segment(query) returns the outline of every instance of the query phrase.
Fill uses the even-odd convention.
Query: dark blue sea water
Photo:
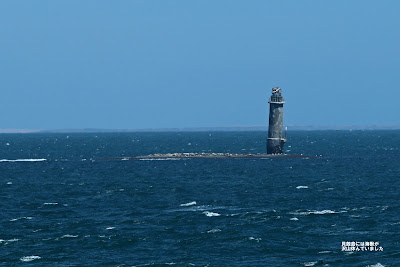
[[[320,158],[298,159],[213,159],[161,160],[102,160],[103,158],[174,152],[241,152],[264,153],[266,132],[209,132],[61,134],[0,134],[0,160],[0,264],[6,266],[255,266],[400,266],[400,131],[312,131],[307,132],[289,132],[286,153],[324,155]],[[378,242],[384,251],[342,251],[342,242]],[[9,161],[17,159],[37,159],[34,161]]]

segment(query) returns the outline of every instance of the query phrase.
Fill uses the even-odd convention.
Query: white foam
[[[74,238],[78,237],[78,235],[74,235],[66,234],[68,235],[64,235],[60,238]]]
[[[220,216],[220,214],[218,213],[206,211],[202,213],[209,217]]]
[[[321,254],[325,254],[333,252],[331,251],[321,251],[317,253]]]
[[[15,238],[14,239],[4,240],[5,239],[0,239],[0,244],[3,243],[8,244],[6,243],[12,242],[16,242],[20,240]]]
[[[366,267],[386,267],[380,263],[378,263],[373,265],[369,265]]]
[[[219,229],[212,229],[206,232],[209,233],[214,233],[222,231]]]
[[[308,262],[304,263],[304,266],[308,267],[313,266],[319,262],[316,261],[314,262]]]
[[[156,161],[160,160],[158,161],[169,160],[181,160],[181,158],[148,158],[150,159],[144,158],[146,159],[140,159],[138,160],[147,161]]]
[[[298,221],[299,219],[295,217],[291,218],[290,220],[294,221]]]
[[[262,240],[263,239],[259,238],[249,237],[249,240],[254,240],[258,242]]]
[[[20,260],[24,262],[28,262],[42,258],[39,256],[23,256],[25,257],[21,257]]]
[[[297,186],[296,189],[308,189],[308,186]]]
[[[7,159],[0,159],[0,162],[37,162],[44,161],[48,160],[43,158],[41,159],[17,159],[13,160]]]
[[[107,227],[106,230],[111,230],[117,228],[115,227]]]
[[[293,212],[289,214],[300,215],[308,215],[313,214],[317,215],[332,214],[343,213],[348,211],[341,211],[339,212],[331,210],[314,211],[312,211],[308,210],[310,211],[297,212]]]
[[[180,206],[186,206],[184,207],[188,206],[192,206],[197,204],[197,202],[195,201],[191,201],[193,202],[183,203],[185,204],[180,204]]]
[[[330,210],[323,210],[321,211],[313,211],[309,213],[312,214],[316,214],[320,215],[325,214],[333,214],[338,213],[338,212]]]
[[[58,203],[54,202],[55,203],[51,202],[47,202],[42,205],[58,205]]]
[[[7,185],[11,185],[13,183],[11,182],[7,182]]]
[[[18,218],[12,219],[9,221],[15,221],[23,219],[28,219],[29,220],[33,218],[34,217],[20,217]]]

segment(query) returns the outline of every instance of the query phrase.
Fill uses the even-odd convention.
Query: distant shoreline
[[[0,134],[8,134],[6,133],[14,134],[18,133],[22,134],[37,133],[117,133],[140,132],[217,132],[244,131],[242,132],[251,131],[268,131],[267,126],[239,126],[235,127],[205,127],[171,128],[152,128],[130,129],[112,129],[90,128],[53,129],[0,129]],[[400,130],[400,124],[398,125],[338,125],[328,126],[324,125],[312,126],[287,126],[289,131],[308,131],[331,130]]]

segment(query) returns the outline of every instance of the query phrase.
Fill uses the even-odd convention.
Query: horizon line
[[[38,129],[0,129],[0,133],[70,133],[107,132],[160,132],[199,131],[199,132],[206,131],[267,131],[269,126],[263,125],[253,125],[251,126],[237,126],[197,127],[178,127],[156,128],[72,128]],[[347,124],[349,125],[285,125],[290,130],[300,131],[321,130],[396,130],[400,129],[400,124],[377,124],[355,125]]]

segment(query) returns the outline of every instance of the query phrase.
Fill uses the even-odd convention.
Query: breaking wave
[[[181,158],[142,158],[144,159],[140,159],[138,160],[145,161],[159,161],[174,160],[181,160]]]
[[[308,189],[308,186],[297,186],[296,189]]]
[[[184,206],[184,207],[188,206],[192,206],[197,204],[197,202],[196,201],[192,201],[192,202],[181,204],[180,205],[180,206]]]
[[[41,159],[17,159],[13,160],[7,159],[0,159],[0,162],[39,162],[48,160],[43,158]]]
[[[39,256],[23,256],[25,257],[21,257],[20,260],[24,262],[28,262],[42,258]]]
[[[308,211],[305,211],[293,212],[289,214],[298,215],[309,215],[313,214],[317,215],[332,214],[336,214],[346,212],[348,211],[339,211],[341,212],[330,210],[326,210],[318,211],[306,210]]]
[[[202,213],[209,217],[220,216],[220,214],[218,213],[206,211]]]

